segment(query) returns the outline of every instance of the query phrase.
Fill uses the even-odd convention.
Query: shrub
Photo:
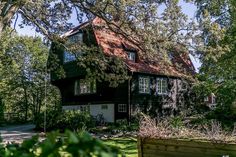
[[[236,126],[233,132],[227,132],[223,130],[221,124],[218,122],[213,120],[209,123],[205,125],[195,126],[190,125],[187,123],[182,122],[180,128],[179,125],[173,125],[173,120],[167,118],[163,120],[150,118],[149,116],[143,115],[143,117],[140,122],[140,125],[139,136],[144,137],[148,137],[160,139],[181,138],[185,138],[207,140],[217,142],[231,142],[235,143],[236,139]]]
[[[221,122],[223,126],[223,127],[227,127],[232,128],[234,127],[234,123],[236,122],[236,115],[231,109],[229,106],[224,106],[218,105],[216,109],[208,113],[206,116],[207,119],[215,119]]]
[[[44,140],[40,143],[39,140],[37,136],[36,136],[29,140],[25,140],[22,144],[7,144],[6,146],[0,145],[0,152],[2,157],[20,157],[18,156],[31,157],[37,156],[46,157],[48,156],[53,157],[73,156],[90,157],[116,157],[121,153],[116,148],[105,145],[99,140],[92,137],[88,134],[84,132],[78,133],[80,134],[75,134],[69,131],[66,131],[65,134],[61,134],[57,132],[53,132],[49,134],[48,135],[45,140]]]
[[[53,110],[49,110],[48,112],[47,110],[46,121],[46,129],[49,130],[55,130],[60,129],[58,130],[64,131],[65,129],[69,129],[75,131],[92,128],[92,127],[96,126],[95,125],[94,119],[89,115],[91,114],[78,111],[63,111]],[[36,128],[39,129],[43,129],[44,127],[44,115],[43,113],[39,116],[38,121],[34,122],[36,123]]]

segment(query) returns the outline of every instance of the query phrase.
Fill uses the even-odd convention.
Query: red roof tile
[[[181,67],[177,67],[177,64],[165,64],[152,63],[140,58],[140,56],[138,55],[139,56],[137,62],[134,62],[127,59],[127,49],[130,50],[136,50],[138,54],[139,54],[140,49],[139,49],[133,44],[119,35],[111,31],[105,23],[104,21],[99,18],[96,18],[89,22],[92,26],[96,39],[98,44],[106,55],[113,56],[115,56],[123,58],[129,70],[133,72],[148,73],[152,74],[163,75],[181,77],[189,77],[190,75],[194,75],[195,73],[194,67],[190,59],[188,54],[184,53],[180,55],[174,57],[173,62],[178,64]],[[73,34],[79,29],[86,27],[89,23],[87,22],[67,33],[66,36],[69,36]]]

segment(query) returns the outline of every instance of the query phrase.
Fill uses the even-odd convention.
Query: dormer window
[[[64,53],[63,59],[64,63],[66,63],[71,62],[77,60],[75,59],[83,53],[79,52],[74,53],[76,52],[71,52],[67,50],[65,50]],[[74,44],[83,42],[83,33],[77,33],[75,34],[74,34],[68,37],[69,46],[72,46],[69,44]]]
[[[73,43],[82,42],[83,42],[83,33],[77,33],[75,34],[74,34],[70,36],[69,37],[69,42]]]
[[[127,52],[128,58],[128,60],[130,60],[135,62],[136,60],[136,53],[134,52]]]

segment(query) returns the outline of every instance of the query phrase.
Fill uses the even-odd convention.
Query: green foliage
[[[234,127],[234,125],[236,121],[236,115],[229,106],[225,105],[219,105],[216,109],[208,113],[206,116],[207,119],[215,119],[221,122],[224,127],[227,128],[233,129]]]
[[[176,128],[180,128],[184,126],[183,119],[182,117],[178,116],[176,117],[174,117],[170,119],[170,125],[172,125],[172,127]]]
[[[75,131],[83,130],[85,129],[89,129],[95,126],[95,122],[92,116],[88,113],[77,111],[65,111],[48,109],[46,115],[46,129],[49,130],[59,130],[64,131],[65,129],[69,129]],[[36,126],[36,128],[41,129],[45,128],[44,127],[44,113],[41,113],[40,118],[35,122]]]
[[[200,80],[204,82],[205,86],[201,89],[215,93],[217,99],[217,103],[221,104],[227,108],[231,108],[234,103],[236,99],[236,84],[235,80],[236,76],[236,70],[235,66],[236,60],[236,24],[236,0],[224,0],[220,1],[216,0],[194,0],[194,1],[198,8],[197,15],[199,21],[201,25],[203,31],[202,36],[205,40],[205,45],[210,48],[213,48],[212,51],[205,49],[205,51],[200,52],[200,57],[202,64],[200,71]]]
[[[59,100],[59,94],[57,89],[50,84],[46,69],[48,53],[48,49],[46,45],[42,42],[41,38],[37,37],[18,36],[13,30],[8,30],[2,33],[5,35],[0,38],[0,94],[1,100],[5,106],[5,112],[12,114],[16,113],[20,113],[21,117],[24,121],[36,119],[38,115],[43,109],[45,102],[47,96],[47,106],[49,107],[58,104]],[[45,96],[45,87],[47,91]]]
[[[136,138],[128,137],[121,137],[119,138],[111,138],[103,140],[104,143],[110,146],[114,146],[120,149],[123,154],[127,157],[137,157],[138,155],[137,143],[137,139]]]
[[[83,132],[76,134],[70,131],[66,131],[65,134],[61,134],[57,132],[53,132],[48,134],[46,137],[46,139],[41,142],[38,141],[40,140],[36,136],[29,140],[25,140],[22,144],[8,144],[5,146],[0,145],[0,149],[1,155],[3,157],[36,157],[34,156],[43,157],[64,157],[69,156],[78,157],[76,156],[83,157],[115,157],[119,155],[120,153],[116,148],[107,146],[100,141],[92,137],[87,133]]]

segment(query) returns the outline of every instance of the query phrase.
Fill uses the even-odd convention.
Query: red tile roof
[[[157,62],[153,63],[146,61],[148,60],[142,59],[138,54],[138,57],[137,62],[134,62],[127,59],[127,49],[132,50],[136,50],[137,52],[139,54],[140,49],[120,35],[117,34],[111,31],[105,23],[104,21],[99,18],[96,18],[91,21],[83,24],[66,33],[65,35],[68,36],[74,34],[80,29],[84,28],[90,24],[92,27],[98,44],[106,55],[119,57],[123,58],[129,70],[133,72],[147,73],[152,74],[172,76],[179,77],[185,77],[190,78],[188,77],[195,74],[195,72],[194,67],[187,53],[179,55],[174,57],[173,62],[174,63],[178,63],[179,67],[175,64],[158,64]]]

